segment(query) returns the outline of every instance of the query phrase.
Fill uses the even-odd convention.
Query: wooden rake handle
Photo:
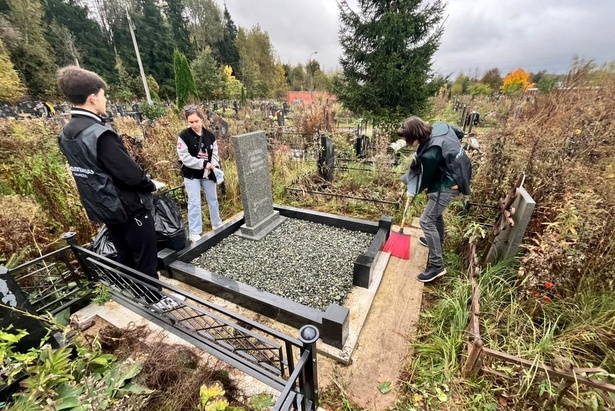
[[[407,197],[404,210],[401,224],[400,229],[403,229],[405,222],[407,211],[409,207],[411,201],[411,197],[407,195],[405,196]]]

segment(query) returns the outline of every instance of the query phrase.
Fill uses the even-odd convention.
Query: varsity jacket
[[[194,132],[189,126],[179,134],[177,142],[177,151],[179,159],[182,164],[181,168],[183,176],[190,179],[199,179],[208,178],[215,181],[215,175],[205,168],[208,163],[212,163],[213,166],[219,168],[219,164],[218,147],[215,135],[208,130],[204,129],[201,136]],[[205,153],[200,159],[198,155],[199,151]]]

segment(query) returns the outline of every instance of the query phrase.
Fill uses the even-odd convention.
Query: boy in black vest
[[[403,137],[409,146],[419,146],[405,182],[411,181],[419,183],[420,187],[408,187],[408,192],[414,195],[426,189],[427,193],[427,205],[420,219],[420,225],[425,235],[418,240],[429,248],[429,257],[427,266],[425,271],[416,277],[420,282],[430,282],[446,274],[442,256],[442,246],[444,238],[444,222],[442,214],[454,198],[460,194],[459,185],[454,176],[447,166],[446,156],[456,155],[456,150],[461,149],[459,141],[459,135],[463,136],[463,132],[451,124],[440,122],[435,122],[433,127],[418,117],[408,117],[397,131],[398,136]],[[421,179],[411,177],[421,174]]]
[[[60,90],[72,105],[71,119],[62,131],[58,139],[61,150],[67,159],[77,186],[81,201],[90,220],[97,223],[106,224],[111,239],[116,249],[118,262],[157,279],[157,251],[154,221],[151,211],[153,207],[152,192],[156,190],[156,186],[148,177],[142,168],[131,158],[117,133],[105,125],[102,117],[106,112],[106,84],[96,73],[74,66],[68,66],[58,70],[58,85]],[[151,304],[157,303],[172,304],[173,300],[166,301],[158,292],[144,292],[142,296]]]

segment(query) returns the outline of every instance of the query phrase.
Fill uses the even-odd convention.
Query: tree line
[[[225,5],[222,10],[214,0],[0,0],[0,101],[14,102],[20,99],[53,99],[57,97],[55,74],[58,67],[73,63],[97,72],[111,85],[109,92],[112,99],[123,101],[143,98],[144,92],[130,30],[130,23],[134,29],[150,92],[154,100],[163,99],[177,103],[188,100],[223,99],[283,98],[288,90],[324,90],[332,92],[350,111],[377,124],[395,124],[408,115],[427,114],[430,97],[444,90],[452,95],[467,94],[520,93],[531,87],[544,91],[552,89],[560,79],[544,71],[534,74],[518,69],[503,77],[497,68],[489,70],[481,76],[460,74],[453,80],[448,76],[436,76],[432,70],[432,57],[439,46],[444,27],[443,16],[446,4],[443,0],[424,1],[404,0],[393,2],[382,0],[359,0],[359,7],[351,7],[346,0],[338,1],[340,21],[339,40],[342,47],[339,73],[328,75],[322,72],[319,63],[313,60],[295,66],[281,63],[267,33],[258,24],[248,29],[237,26]]]
[[[58,67],[75,64],[98,73],[110,84],[110,97],[120,101],[144,98],[144,93],[129,27],[132,23],[151,94],[154,99],[174,100],[176,96],[174,69],[175,52],[181,53],[190,65],[199,99],[227,98],[239,99],[242,92],[246,98],[281,98],[290,90],[307,90],[312,80],[314,88],[324,90],[330,88],[331,78],[321,71],[318,61],[313,60],[299,65],[282,64],[266,32],[257,25],[248,29],[236,26],[227,8],[221,9],[214,0],[0,0],[0,101],[14,102],[23,99],[54,99],[59,97],[54,78]]]

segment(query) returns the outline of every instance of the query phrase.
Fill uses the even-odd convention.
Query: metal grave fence
[[[76,244],[75,233],[67,233],[63,237],[70,245],[7,271],[17,280],[29,302],[33,305],[38,313],[50,312],[57,313],[84,299],[91,291],[92,285],[99,282],[108,286],[115,301],[183,339],[280,392],[273,410],[315,410],[318,405],[316,342],[320,336],[317,327],[306,325],[299,330],[299,338],[294,338],[149,276],[104,257]],[[173,303],[160,304],[162,300]]]

